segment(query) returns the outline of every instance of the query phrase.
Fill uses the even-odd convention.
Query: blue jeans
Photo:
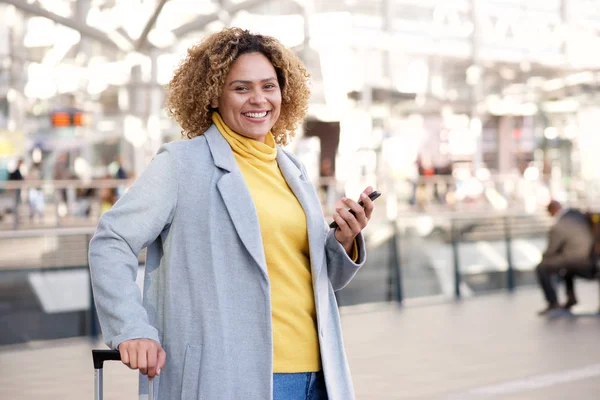
[[[320,372],[296,373],[273,373],[273,400],[327,400],[328,398],[323,374],[321,370]]]

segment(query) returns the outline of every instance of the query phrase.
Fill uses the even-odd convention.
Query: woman
[[[124,364],[141,371],[140,392],[146,389],[146,376],[152,378],[157,399],[263,400],[268,399],[351,399],[354,395],[343,345],[334,291],[346,285],[365,261],[365,245],[360,231],[367,225],[374,206],[367,196],[373,189],[368,187],[361,196],[364,209],[351,199],[342,199],[355,216],[344,207],[333,217],[340,227],[331,231],[324,219],[317,196],[301,163],[280,147],[293,137],[296,124],[304,117],[308,104],[307,72],[297,57],[274,39],[233,28],[216,33],[190,49],[186,59],[177,70],[169,86],[168,109],[190,140],[165,144],[139,179],[101,220],[90,246],[90,267],[95,298],[105,341],[111,348],[119,349]],[[143,301],[136,285],[137,255],[147,245]]]

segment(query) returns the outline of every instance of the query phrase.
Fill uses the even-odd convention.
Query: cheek
[[[282,102],[282,98],[281,94],[279,94],[273,97],[275,98],[272,99],[272,103],[279,111],[281,108]]]

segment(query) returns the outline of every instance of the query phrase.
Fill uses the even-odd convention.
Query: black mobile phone
[[[381,193],[376,190],[369,194],[369,198],[373,201],[377,199],[377,198],[381,196]],[[331,228],[337,228],[338,226],[337,222],[334,221],[328,225]],[[364,203],[361,201],[359,201],[358,204],[362,207],[364,207]],[[354,211],[350,210],[349,210],[351,214],[355,215]]]

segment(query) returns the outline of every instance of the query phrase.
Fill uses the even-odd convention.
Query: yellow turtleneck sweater
[[[276,160],[277,150],[272,134],[268,133],[264,143],[237,134],[226,125],[218,113],[213,113],[213,121],[220,132],[230,145],[253,199],[258,216],[270,283],[271,293],[274,373],[316,372],[320,370],[320,354],[316,323],[316,314],[311,274],[306,216],[302,207],[282,175]]]

